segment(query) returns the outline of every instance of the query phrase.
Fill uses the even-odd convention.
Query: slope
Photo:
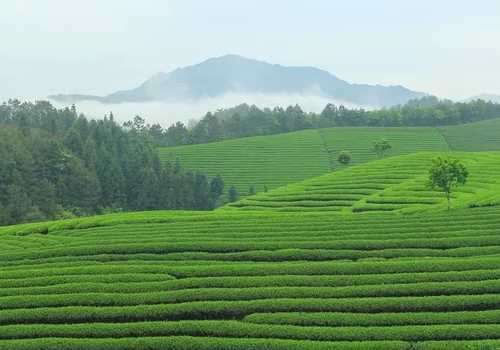
[[[160,156],[163,161],[174,161],[178,157],[183,167],[202,171],[211,176],[219,174],[224,178],[227,187],[235,185],[240,193],[247,194],[250,186],[254,185],[259,193],[266,187],[270,189],[323,174],[339,167],[336,158],[339,150],[349,150],[352,154],[352,163],[357,164],[377,158],[371,150],[373,141],[385,138],[394,146],[387,155],[407,154],[420,151],[447,151],[448,146],[438,131],[432,128],[331,128],[329,129],[311,130],[268,136],[251,137],[206,144],[164,148],[160,148]]]
[[[468,124],[443,127],[438,128],[447,141],[451,149],[458,151],[487,151],[500,150],[500,118],[491,120]]]
[[[183,349],[215,350],[298,349],[462,350],[474,348],[491,349],[500,346],[500,233],[499,207],[491,207],[403,216],[392,213],[367,213],[363,215],[331,213],[309,213],[295,214],[245,211],[200,213],[170,212],[118,214],[100,217],[0,229],[0,349],[18,350],[65,349]]]
[[[439,153],[418,153],[409,155],[388,158],[363,164],[308,180],[295,184],[291,184],[275,190],[246,198],[236,203],[229,204],[229,208],[279,210],[284,211],[343,211],[354,212],[377,211],[394,211],[437,210],[446,208],[446,199],[442,193],[429,189],[427,184],[428,172],[432,159],[440,155]],[[458,188],[453,195],[453,207],[467,207],[500,204],[500,152],[480,152],[478,153],[452,153],[453,157],[463,160],[470,173],[467,185]]]

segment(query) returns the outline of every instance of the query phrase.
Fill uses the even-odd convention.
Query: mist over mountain
[[[195,65],[179,68],[168,73],[158,73],[136,88],[114,92],[106,96],[99,96],[75,94],[63,94],[48,96],[53,100],[65,103],[73,103],[83,101],[96,101],[108,104],[138,102],[173,102],[199,100],[207,98],[214,98],[229,94],[269,94],[318,96],[352,105],[371,107],[382,107],[403,104],[411,99],[422,97],[424,93],[413,91],[401,86],[390,86],[359,84],[352,84],[337,77],[324,70],[312,67],[289,67],[246,58],[235,55],[226,55],[220,57],[212,58]]]

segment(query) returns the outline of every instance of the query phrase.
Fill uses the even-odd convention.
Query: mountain
[[[486,101],[490,101],[496,103],[500,103],[500,95],[490,94],[480,94],[471,97],[465,100],[465,102],[469,102],[471,101],[480,99]]]
[[[63,102],[75,102],[85,100],[92,100],[107,103],[195,100],[207,97],[217,97],[229,93],[254,94],[302,94],[323,96],[333,100],[356,105],[378,107],[402,104],[411,99],[420,98],[426,94],[413,91],[401,86],[391,86],[355,84],[342,80],[326,71],[312,67],[290,67],[272,64],[235,55],[227,55],[220,57],[212,58],[198,64],[177,69],[168,73],[158,73],[139,86],[130,90],[119,91],[103,97],[87,95],[51,95],[50,99]]]

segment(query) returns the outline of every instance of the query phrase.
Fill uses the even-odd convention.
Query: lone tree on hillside
[[[231,186],[228,191],[228,200],[230,203],[235,202],[238,200],[239,196],[236,188],[234,187],[236,186]]]
[[[464,164],[457,159],[437,157],[439,158],[434,159],[432,166],[429,171],[429,184],[431,188],[438,188],[445,193],[447,199],[448,211],[450,208],[450,202],[453,189],[459,185],[462,185],[466,183],[469,173]]]
[[[351,162],[352,158],[351,154],[349,151],[345,151],[345,150],[340,152],[337,158],[338,162],[344,165],[348,165]]]
[[[390,143],[386,140],[384,139],[380,139],[382,140],[374,141],[373,144],[373,150],[377,155],[379,158],[383,158],[385,154],[385,152],[391,149],[392,147]]]

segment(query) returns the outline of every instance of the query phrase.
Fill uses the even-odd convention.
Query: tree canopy
[[[57,109],[47,102],[25,103],[13,100],[0,105],[0,195],[0,225],[32,221],[96,214],[110,211],[164,209],[193,209],[206,210],[214,208],[223,190],[223,180],[219,177],[209,180],[204,174],[182,170],[180,164],[161,166],[158,154],[144,119],[137,117],[123,127],[115,123],[112,113],[100,120],[89,120],[82,115],[78,115],[75,108]]]
[[[446,194],[448,209],[450,209],[450,204],[452,191],[459,185],[465,184],[469,175],[469,172],[463,163],[457,159],[439,157],[433,160],[433,163],[429,171],[429,185],[433,188],[438,188]]]
[[[410,101],[404,105],[377,110],[365,110],[361,108],[349,108],[332,104],[327,104],[321,113],[306,113],[297,105],[284,108],[279,107],[261,109],[254,105],[242,104],[232,108],[218,110],[213,113],[209,112],[201,120],[190,127],[178,122],[164,129],[158,124],[151,125],[142,124],[141,129],[148,133],[158,146],[172,146],[212,142],[243,137],[275,134],[315,128],[358,126],[388,127],[401,126],[434,126],[460,124],[496,118],[500,117],[500,104],[478,100],[465,103],[457,103],[447,100],[440,100],[433,96],[427,96],[420,99]]]

